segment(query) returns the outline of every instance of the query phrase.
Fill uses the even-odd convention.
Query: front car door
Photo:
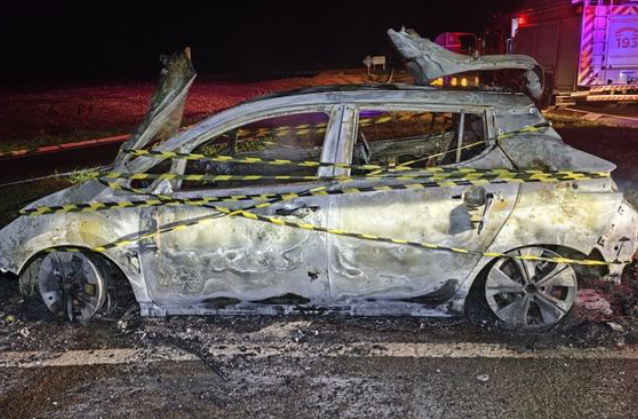
[[[334,229],[363,234],[479,251],[484,251],[500,229],[514,205],[518,189],[516,184],[483,185],[486,195],[485,204],[472,207],[464,205],[463,195],[471,186],[408,188],[344,194],[331,196],[328,225]],[[448,308],[444,304],[454,297],[456,291],[481,256],[417,248],[335,235],[328,237],[330,286],[336,304],[346,306],[352,313],[371,314],[429,314],[432,309]],[[426,167],[464,165],[480,165],[493,146],[488,137],[485,109],[392,107],[388,105],[359,107],[356,133],[351,138],[351,156],[346,156],[346,161],[356,165],[365,164],[393,166],[412,161],[411,167]],[[352,182],[347,187],[365,191],[372,187],[406,185],[414,181],[368,180],[364,178]],[[354,170],[353,175],[362,175],[367,172]]]
[[[176,231],[162,234],[142,243],[141,252],[144,275],[153,300],[167,314],[212,312],[239,313],[260,308],[264,313],[280,312],[294,306],[326,305],[331,301],[328,282],[326,233],[292,228],[234,216],[222,216]],[[238,158],[284,159],[298,161],[334,162],[334,148],[338,140],[343,110],[337,107],[306,107],[295,110],[275,111],[245,119],[231,127],[197,142],[189,151],[209,156],[228,155]],[[302,195],[311,188],[330,187],[329,183],[318,180],[231,180],[218,182],[187,181],[155,186],[158,190],[174,189],[173,195],[179,198],[218,197],[232,197],[230,201],[213,203],[234,210],[265,202],[264,199],[244,199],[239,196],[296,193]],[[331,176],[333,168],[301,167],[211,162],[204,159],[177,162],[179,173],[212,175],[313,176]],[[271,206],[251,211],[257,214],[274,216],[291,221],[323,226],[327,223],[328,197],[319,195],[286,200]],[[197,206],[173,205],[147,209],[142,228],[145,232],[159,227],[210,216],[215,210]]]

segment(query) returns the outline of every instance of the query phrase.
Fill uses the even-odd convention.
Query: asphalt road
[[[615,316],[616,328],[610,328],[609,319],[592,317],[590,312],[579,308],[570,320],[548,332],[519,334],[497,330],[475,313],[473,323],[464,318],[437,319],[417,318],[362,318],[343,316],[178,316],[166,318],[142,318],[124,305],[108,317],[98,316],[87,325],[71,324],[50,314],[39,300],[20,297],[15,278],[0,278],[0,417],[4,419],[23,418],[375,418],[555,418],[638,418],[638,318]]]
[[[143,320],[123,338],[115,327],[102,324],[95,327],[51,325],[49,331],[65,338],[52,343],[57,349],[0,351],[0,408],[3,418],[415,418],[638,418],[638,350],[629,347],[579,348],[552,344],[556,339],[485,335],[468,325],[427,324],[408,318],[388,322],[372,319],[319,319],[227,319],[207,321],[182,318],[170,320]],[[15,339],[38,346],[33,337],[19,335]],[[27,325],[36,333],[39,326]]]

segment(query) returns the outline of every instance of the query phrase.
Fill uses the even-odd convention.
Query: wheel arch
[[[56,250],[63,251],[70,249],[91,255],[97,259],[104,261],[106,268],[112,268],[117,269],[121,278],[127,283],[135,295],[136,299],[138,297],[135,286],[127,274],[127,270],[123,268],[121,264],[116,259],[105,253],[98,253],[85,246],[69,245],[66,246],[58,245],[42,249],[34,252],[24,260],[17,274],[21,293],[26,296],[33,295],[37,273],[39,266],[34,263],[43,258],[49,253]],[[106,277],[107,282],[110,278]]]
[[[573,310],[580,280],[583,273],[589,272],[589,266],[567,263],[555,263],[544,267],[532,274],[518,274],[519,279],[512,275],[512,266],[507,258],[493,257],[485,260],[471,280],[467,280],[463,312],[472,322],[477,315],[480,320],[507,330],[534,330],[541,331],[554,327],[564,320]],[[594,251],[591,255],[586,255],[576,250],[564,246],[540,244],[531,244],[511,249],[507,253],[528,249],[542,249],[551,254],[544,257],[566,257],[572,259],[586,259],[593,258],[602,260],[602,255],[596,256]],[[556,277],[556,273],[552,274],[554,266],[567,265],[559,273],[564,271],[569,267],[571,271],[571,280],[567,278],[556,285],[547,285],[547,292],[542,281],[546,274],[549,279]],[[493,296],[485,298],[488,290],[494,290],[495,285],[503,287],[507,290],[511,289],[509,284],[501,285],[501,277],[514,278],[520,288],[518,290],[498,292],[500,300]],[[555,296],[550,301],[545,293],[551,294],[555,287],[559,288],[562,295]],[[498,279],[494,280],[491,274],[493,268],[501,263]],[[512,307],[524,314],[526,319],[521,325],[519,314],[508,310]],[[540,275],[539,291],[534,286],[537,280],[536,273]],[[510,273],[502,268],[508,263]],[[535,275],[527,277],[530,282],[526,282],[525,275]],[[522,283],[519,275],[523,275]],[[569,303],[568,308],[562,306]],[[553,312],[553,316],[545,317]],[[554,309],[547,308],[554,305]],[[520,253],[525,255],[530,253]],[[507,280],[512,283],[512,279]],[[502,318],[507,315],[507,319]]]
[[[463,305],[455,307],[456,310],[465,313],[467,312],[467,300],[474,291],[476,286],[480,284],[489,270],[499,259],[498,257],[491,258],[483,257],[472,270],[463,283],[459,287],[454,301]],[[579,250],[561,244],[531,243],[532,244],[519,245],[500,253],[506,253],[529,247],[543,247],[554,251],[562,256],[577,259],[587,259],[604,261],[604,257],[598,249],[594,248],[587,254]],[[572,265],[579,279],[584,276],[590,274],[604,275],[607,268],[603,266]]]

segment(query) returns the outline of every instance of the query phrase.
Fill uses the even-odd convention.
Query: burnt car
[[[557,325],[573,308],[580,275],[591,272],[615,281],[638,247],[638,216],[608,175],[615,168],[614,164],[566,145],[529,98],[539,91],[534,60],[525,57],[471,58],[439,50],[414,34],[390,31],[390,35],[423,83],[451,72],[474,70],[479,67],[523,69],[529,94],[497,91],[439,89],[425,86],[387,85],[319,87],[261,97],[223,111],[186,130],[178,131],[188,88],[196,75],[186,52],[166,60],[162,79],[152,99],[149,114],[111,166],[94,178],[31,203],[20,217],[0,231],[0,270],[18,275],[24,294],[39,294],[51,312],[84,322],[106,305],[128,281],[143,315],[220,314],[345,313],[355,315],[449,316],[463,314],[471,290],[503,325],[527,330]],[[472,176],[497,172],[527,174],[524,178]],[[426,68],[438,59],[451,63],[431,73]]]

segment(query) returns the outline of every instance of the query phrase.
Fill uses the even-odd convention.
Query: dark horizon
[[[336,68],[359,67],[366,54],[390,55],[392,50],[385,31],[389,28],[411,27],[430,39],[445,31],[480,32],[486,20],[505,6],[509,8],[512,3],[497,0],[473,1],[450,0],[436,3],[417,1],[330,3],[305,4],[301,8],[299,2],[282,1],[275,3],[237,4],[221,3],[197,4],[189,1],[172,8],[155,4],[136,4],[120,2],[90,3],[37,1],[7,4],[0,19],[0,37],[5,56],[2,79],[5,84],[50,81],[78,81],[100,79],[155,77],[160,67],[158,57],[188,46],[192,47],[195,66],[202,76],[229,74],[240,76],[271,75]]]

